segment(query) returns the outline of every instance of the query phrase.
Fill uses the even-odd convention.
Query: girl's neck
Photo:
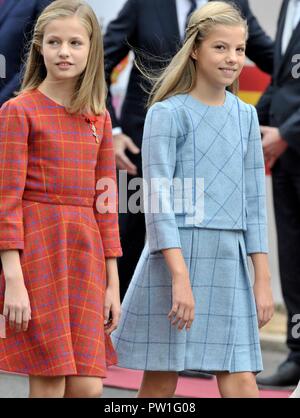
[[[75,89],[76,84],[77,80],[51,81],[46,78],[40,85],[38,88],[40,91],[51,99],[59,104],[67,107],[70,106],[72,96]]]
[[[208,83],[203,80],[197,80],[195,87],[191,90],[190,94],[195,98],[199,100],[205,104],[213,106],[220,106],[224,104],[225,99],[226,91],[224,87],[217,87],[209,85]]]

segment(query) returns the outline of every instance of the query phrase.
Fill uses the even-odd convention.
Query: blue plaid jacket
[[[149,109],[145,123],[142,150],[144,185],[144,198],[147,236],[151,254],[167,248],[181,248],[178,228],[200,228],[230,230],[244,230],[247,254],[268,252],[265,192],[265,170],[258,119],[255,108],[243,102],[231,93],[227,92],[223,106],[207,106],[188,94],[177,95],[156,104]]]

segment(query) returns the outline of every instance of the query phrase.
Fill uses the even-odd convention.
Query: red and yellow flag
[[[240,77],[240,86],[239,97],[247,103],[255,105],[258,101],[260,97],[270,83],[270,76],[260,70],[255,66],[250,64],[245,66]]]

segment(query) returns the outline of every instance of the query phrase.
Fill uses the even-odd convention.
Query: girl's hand
[[[193,295],[190,283],[188,271],[187,270],[180,274],[172,277],[172,308],[167,317],[172,321],[172,325],[178,325],[178,330],[182,330],[185,326],[187,331],[190,329],[195,315],[195,304]]]
[[[11,330],[15,330],[17,332],[23,331],[27,331],[29,323],[31,319],[31,310],[30,303],[27,290],[24,284],[23,277],[16,277],[13,279],[6,280],[5,294],[3,315],[7,318]]]
[[[104,312],[104,316],[105,334],[109,335],[117,328],[119,321],[121,313],[120,295],[119,291],[119,287],[115,285],[109,285],[106,289],[105,299]]]
[[[264,280],[256,280],[253,289],[255,297],[256,302],[256,306],[258,318],[258,323],[260,329],[267,324],[273,316],[274,312],[274,304],[271,287],[268,281]]]

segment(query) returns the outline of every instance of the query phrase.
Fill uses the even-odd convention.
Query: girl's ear
[[[196,50],[193,50],[191,54],[191,58],[195,60],[197,60],[197,54]]]

